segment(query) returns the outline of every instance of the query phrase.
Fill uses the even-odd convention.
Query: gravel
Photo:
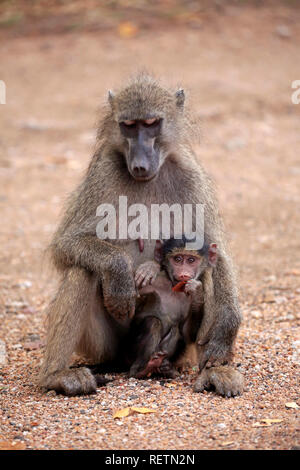
[[[0,241],[0,448],[21,449],[284,449],[299,448],[299,409],[285,404],[299,403],[299,328],[300,318],[299,203],[299,174],[287,170],[298,165],[300,106],[290,104],[291,81],[299,77],[299,11],[277,7],[257,10],[246,6],[233,14],[217,16],[200,29],[177,27],[159,31],[145,30],[136,38],[124,39],[111,32],[83,34],[79,32],[51,36],[51,41],[43,36],[13,38],[0,42],[0,56],[5,66],[1,72],[7,84],[9,103],[0,109],[1,140],[0,145],[0,207],[2,224]],[[237,340],[235,362],[245,375],[246,389],[241,397],[225,399],[210,392],[196,394],[191,390],[197,373],[194,369],[186,369],[178,379],[172,381],[153,378],[148,380],[129,379],[125,374],[109,374],[112,381],[99,388],[94,396],[68,398],[52,392],[42,393],[35,384],[43,354],[46,329],[46,308],[55,289],[55,277],[43,262],[45,248],[57,223],[66,195],[79,182],[93,149],[89,139],[82,139],[83,134],[90,133],[99,99],[129,71],[132,58],[161,75],[182,78],[188,87],[197,112],[206,117],[204,137],[199,153],[205,166],[217,181],[219,197],[235,259],[240,269],[241,303],[244,320]],[[121,419],[113,419],[114,412],[127,407],[147,407],[156,411],[148,414],[133,413]],[[19,122],[28,122],[32,114],[37,124],[51,121],[54,125],[38,130],[20,127]],[[293,32],[277,25],[293,24]],[[283,40],[291,33],[294,40]]]

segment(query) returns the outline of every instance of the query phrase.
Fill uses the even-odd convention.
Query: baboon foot
[[[197,378],[194,387],[194,392],[200,392],[214,388],[217,394],[227,397],[233,397],[237,395],[241,395],[243,391],[244,387],[244,379],[241,373],[236,370],[230,366],[222,366],[218,367],[214,367],[208,368],[203,369]]]
[[[151,376],[152,373],[160,373],[159,369],[162,364],[162,363],[166,356],[166,353],[161,351],[154,353],[150,358],[145,366],[141,366],[141,364],[139,363],[134,363],[131,368],[130,371],[130,377],[143,378]]]
[[[180,374],[179,373],[167,358],[165,358],[162,363],[159,369],[158,373],[164,377],[173,379],[177,378]]]
[[[95,393],[97,386],[96,379],[88,368],[82,367],[81,368],[67,369],[50,375],[41,381],[40,385],[48,390],[52,389],[59,393],[69,396],[88,394]]]

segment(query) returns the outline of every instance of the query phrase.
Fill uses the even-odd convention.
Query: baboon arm
[[[109,313],[118,319],[123,319],[127,316],[132,317],[134,313],[136,294],[131,258],[123,252],[117,247],[107,241],[99,240],[96,236],[80,234],[75,236],[71,239],[69,235],[65,235],[55,240],[52,249],[54,260],[59,262],[61,259],[65,265],[77,266],[84,268],[89,272],[95,273],[102,286],[103,292],[104,304]]]
[[[50,247],[55,264],[58,268],[74,266],[79,266],[84,268],[101,276],[103,272],[109,269],[113,271],[119,272],[123,270],[130,270],[130,258],[118,247],[104,240],[99,239],[94,235],[81,233],[73,234],[70,230],[68,232],[60,236],[55,237]]]
[[[193,290],[192,295],[192,302],[191,307],[193,311],[199,311],[200,307],[203,305],[204,299],[204,291],[203,287],[202,282],[199,282],[196,288],[196,289]],[[184,290],[187,291],[187,289]]]
[[[220,255],[216,267],[213,271],[213,303],[209,305],[205,306],[204,323],[204,331],[201,326],[197,339],[198,343],[202,350],[199,367],[201,371],[205,366],[225,364],[231,362],[233,355],[233,346],[241,320],[241,316],[238,301],[237,292],[230,262],[225,255]]]

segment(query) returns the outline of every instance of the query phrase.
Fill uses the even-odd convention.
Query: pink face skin
[[[202,260],[199,258],[189,254],[177,254],[171,257],[170,257],[169,261],[173,269],[173,276],[176,281],[186,281],[196,278]]]

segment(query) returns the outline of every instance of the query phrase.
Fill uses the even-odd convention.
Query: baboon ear
[[[154,253],[154,257],[155,261],[157,261],[160,265],[163,259],[162,246],[162,242],[160,240],[156,240],[156,243]]]
[[[218,255],[217,248],[217,244],[215,243],[211,243],[209,247],[208,254],[208,260],[210,265],[212,266],[216,266]]]
[[[109,90],[108,93],[108,101],[112,108],[114,100],[115,96],[113,92],[111,91],[113,90]]]
[[[185,94],[183,89],[180,89],[176,91],[175,95],[176,101],[176,105],[179,107],[183,107],[185,99]]]

